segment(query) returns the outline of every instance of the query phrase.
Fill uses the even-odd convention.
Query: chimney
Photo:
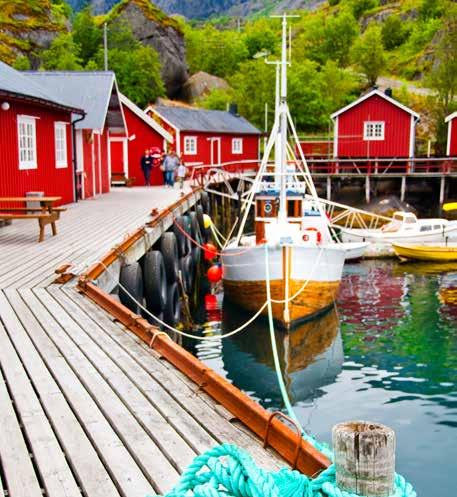
[[[393,94],[392,89],[393,88],[389,87],[385,89],[385,95],[391,98],[393,97]]]
[[[231,103],[229,104],[229,108],[228,110],[232,115],[237,116],[238,116],[238,111],[237,104],[235,103]]]

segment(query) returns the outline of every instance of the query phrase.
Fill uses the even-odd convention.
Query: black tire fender
[[[183,257],[187,254],[188,244],[188,240],[186,236],[182,231],[186,231],[186,224],[183,216],[176,216],[173,226],[173,232],[176,237],[179,257]]]
[[[203,191],[201,194],[200,201],[203,208],[204,213],[210,215],[210,201],[209,196],[207,192]]]
[[[181,302],[178,288],[178,284],[175,282],[168,287],[167,294],[167,299],[166,304],[164,310],[164,320],[167,324],[171,326],[175,326],[179,323],[181,316]]]
[[[146,253],[144,257],[144,268],[143,272],[144,288],[144,294],[148,310],[154,313],[160,313],[163,309],[165,305],[167,294],[167,279],[163,256],[161,252],[157,250],[153,250]]]
[[[131,264],[126,264],[121,267],[119,282],[120,283],[119,292],[119,298],[122,304],[128,308],[133,312],[139,314],[140,307],[137,302],[143,303],[143,278],[141,266],[137,261]],[[132,295],[133,299],[126,293],[122,287],[123,287]]]
[[[179,268],[179,256],[177,240],[175,234],[171,232],[167,232],[162,235],[160,243],[160,250],[162,254],[168,283],[171,284],[177,281]]]

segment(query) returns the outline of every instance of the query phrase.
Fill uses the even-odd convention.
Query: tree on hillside
[[[449,6],[441,39],[436,48],[435,52],[433,68],[429,78],[429,85],[437,92],[437,104],[434,112],[436,117],[437,152],[443,153],[445,149],[446,135],[446,130],[444,124],[444,118],[454,110],[457,93],[457,7],[453,7]]]
[[[392,50],[397,47],[403,44],[409,36],[409,32],[404,23],[398,15],[391,15],[383,22],[381,31],[382,35],[383,45],[386,50]]]
[[[31,68],[30,60],[25,56],[18,56],[14,62],[12,66],[15,69],[19,71],[23,71],[30,70]]]
[[[276,48],[279,44],[279,38],[277,33],[272,28],[272,23],[266,19],[261,19],[249,24],[245,28],[245,35],[244,40],[248,53],[248,57],[251,58],[256,54],[262,51],[267,51],[271,53],[275,53]]]
[[[71,33],[62,33],[53,40],[49,48],[41,53],[41,69],[50,70],[67,70],[76,71],[82,69],[80,54],[80,46],[74,42]]]
[[[353,15],[349,12],[343,10],[339,15],[331,17],[328,22],[324,32],[325,40],[323,44],[327,59],[335,60],[342,66],[348,65],[350,56],[350,51],[355,38],[359,33],[359,26]]]
[[[371,24],[360,38],[355,42],[352,52],[352,57],[354,62],[366,76],[369,84],[371,86],[375,84],[378,77],[380,75],[386,64],[386,59],[382,41],[381,27]]]
[[[95,20],[92,14],[91,7],[87,6],[76,15],[74,19],[72,28],[73,30],[73,39],[80,47],[80,54],[83,64],[86,65],[95,55],[99,49],[102,42],[102,30],[96,25]]]
[[[153,48],[143,46],[139,41],[135,39],[130,26],[127,22],[117,21],[109,25],[108,54],[109,69],[115,72],[120,91],[142,108],[149,103],[155,101],[157,97],[165,95],[164,85],[160,73],[160,61],[157,53]],[[104,50],[100,48],[95,59],[88,64],[88,69],[104,69]]]

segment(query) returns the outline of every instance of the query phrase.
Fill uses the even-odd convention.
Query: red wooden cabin
[[[259,158],[259,140],[261,132],[245,119],[237,114],[235,108],[231,112],[225,111],[207,110],[185,107],[159,105],[147,107],[146,112],[159,122],[173,136],[177,154],[182,156],[183,161],[189,166],[208,165],[218,165],[226,163],[234,163],[230,169],[236,169],[238,163],[242,161],[254,161],[249,165],[243,165],[243,169],[252,169],[258,166],[256,162]]]
[[[123,134],[110,136],[111,171],[113,176],[120,175],[127,179],[131,180],[131,184],[137,186],[142,186],[145,184],[141,167],[141,157],[143,156],[145,149],[157,148],[161,150],[166,150],[168,143],[173,143],[173,136],[167,131],[155,120],[138,107],[125,96],[120,94],[121,101],[129,136]],[[151,185],[159,185],[163,184],[163,174],[158,167],[153,167],[151,174]]]
[[[62,196],[62,203],[71,203],[74,199],[74,186],[72,140],[72,113],[75,118],[85,115],[80,108],[58,98],[29,77],[0,62],[0,195],[5,196],[24,197],[27,192],[43,192],[45,196]]]
[[[446,154],[448,156],[457,157],[457,111],[447,116],[445,120],[448,125],[447,146]]]
[[[110,161],[109,136],[114,133],[127,135],[127,131],[120,101],[115,75],[112,71],[91,72],[77,71],[73,72],[64,71],[37,72],[25,72],[24,74],[68,104],[81,108],[85,111],[84,119],[74,119],[75,132],[76,176],[78,198],[84,199],[110,191],[111,168]]]
[[[373,90],[331,115],[334,125],[334,148],[333,153],[335,158],[414,158],[415,146],[415,132],[416,124],[419,120],[419,115],[394,99],[389,95],[378,90]]]

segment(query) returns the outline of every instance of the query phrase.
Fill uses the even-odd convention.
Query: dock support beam
[[[440,189],[439,200],[440,206],[444,203],[445,193],[445,176],[441,176],[440,183]]]
[[[329,175],[327,178],[327,200],[331,201],[331,178]]]
[[[370,177],[367,175],[365,179],[365,190],[366,204],[369,204],[370,202]]]
[[[405,199],[406,187],[406,176],[402,176],[401,181],[401,194],[400,198],[403,203]]]
[[[371,497],[386,497],[394,494],[395,461],[395,432],[390,428],[380,424],[361,421],[350,421],[335,425],[332,430],[333,448],[335,457],[336,477],[336,484],[340,490]]]

